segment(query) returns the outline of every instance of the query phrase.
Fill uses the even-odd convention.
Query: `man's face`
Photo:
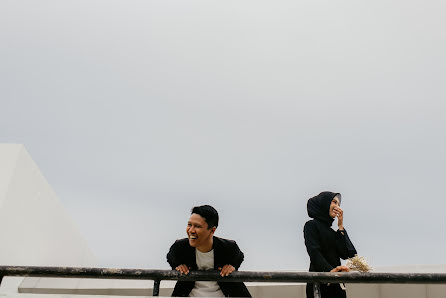
[[[201,248],[207,248],[210,246],[212,249],[212,238],[215,231],[217,227],[213,227],[210,229],[208,229],[208,225],[204,218],[197,214],[193,213],[190,217],[187,226],[186,230],[188,237],[190,246],[200,249]]]

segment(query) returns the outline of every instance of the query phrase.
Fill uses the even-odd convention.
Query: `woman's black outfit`
[[[335,232],[331,227],[334,219],[330,217],[329,212],[330,204],[337,193],[327,192],[323,192],[318,195],[308,200],[307,207],[308,215],[313,219],[306,222],[304,229],[304,235],[306,248],[310,258],[310,272],[328,272],[337,266],[341,265],[340,258],[345,259],[352,257],[357,253],[355,248],[349,238],[346,230],[339,230]],[[321,284],[321,292],[322,298],[346,298],[345,291],[341,288],[339,284]],[[307,284],[306,292],[308,298],[313,298],[313,284]]]

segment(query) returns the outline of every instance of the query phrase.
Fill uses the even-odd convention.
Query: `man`
[[[213,236],[217,228],[219,219],[218,213],[212,206],[206,205],[193,207],[187,226],[186,231],[188,238],[177,240],[171,247],[167,256],[167,260],[171,267],[183,274],[188,274],[190,270],[210,270],[215,269],[220,271],[221,276],[227,276],[239,268],[244,259],[244,255],[240,250],[235,241],[220,238]],[[252,297],[243,282],[188,281],[178,281],[171,296],[192,297]]]

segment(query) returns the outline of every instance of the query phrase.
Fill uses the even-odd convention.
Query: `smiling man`
[[[222,277],[227,276],[239,268],[244,259],[244,255],[239,248],[235,241],[215,237],[214,234],[218,226],[219,217],[217,212],[212,206],[206,205],[192,208],[191,215],[188,221],[186,231],[188,238],[177,240],[171,247],[167,256],[167,260],[172,268],[184,274],[188,274],[190,270],[219,270]],[[172,296],[189,297],[252,297],[243,282],[183,281],[178,281],[175,286]]]

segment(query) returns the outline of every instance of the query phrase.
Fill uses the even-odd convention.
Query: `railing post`
[[[162,282],[158,279],[155,279],[154,282],[153,291],[153,295],[151,296],[159,296],[160,286],[160,282]]]
[[[316,282],[312,284],[314,285],[313,286],[314,298],[321,298],[320,285],[320,283]]]

